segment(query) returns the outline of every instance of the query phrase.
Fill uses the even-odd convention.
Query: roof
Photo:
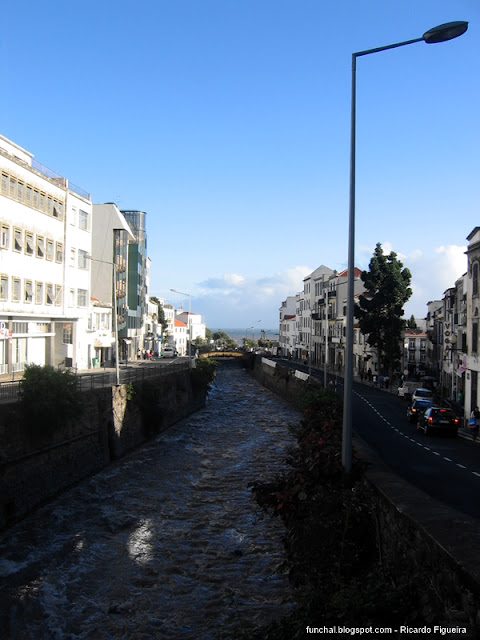
[[[354,267],[354,277],[360,277],[363,272],[363,271],[359,269],[356,267]],[[348,274],[348,269],[345,269],[345,270],[339,273],[338,276],[339,277],[346,277]]]
[[[411,329],[413,328],[407,328],[404,333],[405,337],[426,337],[426,333],[423,329],[417,328]]]
[[[174,326],[177,327],[187,327],[187,325],[176,318],[174,320]]]

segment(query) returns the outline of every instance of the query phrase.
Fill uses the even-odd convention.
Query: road
[[[441,502],[475,518],[480,518],[480,446],[461,433],[457,439],[435,434],[426,436],[422,431],[417,431],[416,426],[409,423],[406,417],[407,401],[393,394],[362,383],[354,383],[352,403],[352,428],[379,456],[387,466],[400,476],[415,486]],[[343,398],[343,378],[337,377],[337,391]],[[323,381],[323,372],[313,371],[313,375]],[[288,363],[289,365],[307,371],[306,367]]]

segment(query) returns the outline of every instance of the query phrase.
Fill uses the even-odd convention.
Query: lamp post
[[[447,41],[462,35],[468,29],[468,22],[462,21],[456,21],[437,26],[424,33],[422,37],[363,51],[352,53],[351,108],[351,134],[350,157],[350,192],[349,215],[348,258],[347,291],[346,344],[345,359],[344,400],[343,429],[342,462],[345,473],[351,472],[352,454],[352,402],[353,380],[353,331],[354,309],[354,251],[355,229],[355,149],[356,127],[356,61],[359,57],[411,44],[422,41],[431,44]]]
[[[187,324],[188,334],[188,353],[189,363],[191,366],[191,316],[190,318],[191,312],[191,295],[187,293],[181,292],[175,289],[170,289],[170,291],[177,293],[181,295],[188,296],[188,320]]]

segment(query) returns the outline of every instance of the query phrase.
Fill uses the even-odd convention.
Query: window
[[[21,252],[23,247],[23,232],[19,229],[15,228],[14,231],[14,237],[13,250],[17,252]]]
[[[77,214],[77,208],[72,206],[70,219],[70,223],[71,225],[75,225],[76,224]]]
[[[8,175],[4,173],[2,173],[1,180],[1,194],[7,196],[8,194]]]
[[[25,194],[25,202],[28,206],[32,206],[33,200],[33,190],[31,186],[27,185],[26,187]]]
[[[45,193],[39,192],[39,209],[42,211],[46,211],[46,197]]]
[[[53,204],[53,216],[61,220],[63,220],[63,203],[58,201],[54,199]]]
[[[47,239],[46,244],[46,258],[48,261],[52,261],[53,259],[54,247],[54,243],[52,239]]]
[[[39,191],[36,189],[34,189],[33,192],[33,207],[37,209],[39,209]]]
[[[45,303],[48,305],[52,305],[54,304],[54,300],[53,285],[47,282],[46,287],[46,292]]]
[[[43,258],[45,254],[45,240],[43,236],[38,236],[37,234],[36,243],[36,257],[41,258]]]
[[[475,262],[473,266],[472,275],[472,294],[473,296],[477,296],[479,291],[478,290],[478,283],[479,269],[478,262]]]
[[[20,302],[21,298],[21,281],[20,279],[16,277],[12,277],[12,301],[16,302]]]
[[[16,198],[17,192],[17,181],[14,177],[10,177],[9,184],[9,196],[12,198]]]
[[[29,232],[25,232],[25,254],[29,256],[33,256],[35,251],[34,246],[34,237],[33,233]]]
[[[88,291],[83,289],[78,289],[77,292],[77,306],[80,307],[86,307],[87,305],[87,301]]]
[[[88,255],[86,251],[79,249],[77,253],[78,257],[78,268],[81,269],[88,269],[88,264],[87,255]]]
[[[33,284],[31,280],[25,280],[24,293],[24,302],[28,304],[32,303],[33,301]]]
[[[472,353],[477,353],[478,351],[478,323],[472,323]]]
[[[63,344],[72,344],[73,342],[73,323],[63,323],[62,340]]]
[[[75,262],[76,252],[75,248],[71,248],[70,251],[70,264],[71,266],[75,266]]]
[[[21,202],[25,201],[24,200],[25,188],[24,183],[23,183],[19,181],[17,187],[17,199]]]
[[[8,276],[6,275],[1,275],[0,278],[0,300],[7,300],[8,298]]]
[[[6,249],[10,248],[9,247],[9,240],[10,230],[9,226],[5,224],[1,224],[0,231],[0,247]]]
[[[70,289],[69,291],[68,306],[70,307],[74,307],[75,305],[75,289]]]
[[[35,304],[40,305],[44,304],[43,303],[43,283],[41,282],[36,282],[35,287]]]
[[[63,244],[58,242],[56,244],[55,259],[57,263],[62,263],[63,261]]]
[[[63,297],[62,294],[62,286],[58,285],[55,285],[55,306],[61,306]]]
[[[88,213],[80,209],[78,213],[78,227],[83,230],[88,230],[88,221],[89,223],[88,217],[89,219]]]

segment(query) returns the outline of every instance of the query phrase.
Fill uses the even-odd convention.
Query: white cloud
[[[426,254],[418,249],[404,259],[404,263],[410,270],[412,274],[412,286],[413,294],[405,308],[406,316],[414,315],[420,317],[425,317],[427,310],[426,305],[428,301],[441,299],[445,290],[453,286],[456,280],[464,274],[467,269],[466,246],[450,245],[437,247],[433,253]]]
[[[263,317],[263,326],[275,328],[278,324],[278,310],[283,300],[290,295],[294,295],[303,288],[303,279],[314,270],[310,267],[301,265],[288,268],[281,272],[258,278],[250,278],[236,273],[224,274],[220,277],[213,277],[198,283],[194,301],[197,312],[207,315],[207,323],[210,316],[218,326],[231,327],[240,327],[247,323],[251,323],[254,316]]]

